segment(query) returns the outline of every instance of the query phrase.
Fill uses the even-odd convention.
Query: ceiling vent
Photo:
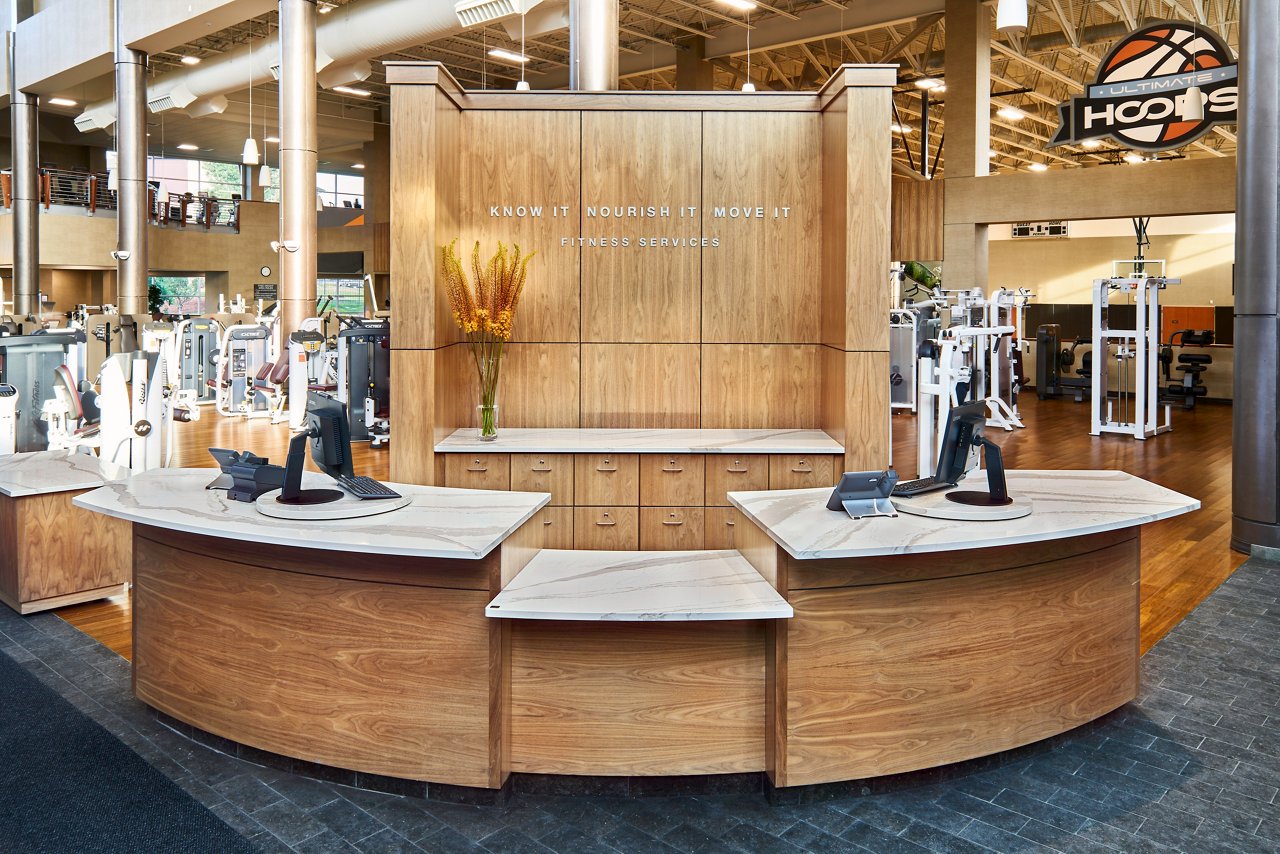
[[[473,27],[514,15],[522,14],[528,11],[538,1],[520,0],[462,0],[453,7],[461,25],[465,27]]]

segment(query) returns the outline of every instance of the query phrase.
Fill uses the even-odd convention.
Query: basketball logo
[[[1162,151],[1186,145],[1210,130],[1216,124],[1235,122],[1238,96],[1237,67],[1227,45],[1212,31],[1185,23],[1164,22],[1147,25],[1118,42],[1100,63],[1097,77],[1084,94],[1060,106],[1062,125],[1052,142],[1053,146],[1109,136],[1125,146],[1148,151]],[[1199,87],[1204,105],[1204,119],[1197,121],[1180,121],[1181,103],[1191,86]]]

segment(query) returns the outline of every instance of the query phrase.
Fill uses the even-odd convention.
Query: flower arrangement
[[[519,245],[509,248],[499,241],[497,253],[482,265],[479,240],[474,245],[471,257],[471,277],[470,282],[456,248],[456,239],[441,249],[444,281],[455,322],[465,335],[475,360],[481,389],[480,418],[480,439],[489,441],[497,438],[497,388],[504,345],[511,339],[516,311],[527,277],[527,265],[537,252],[523,256]]]

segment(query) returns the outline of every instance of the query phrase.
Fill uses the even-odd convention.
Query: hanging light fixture
[[[1202,91],[1198,85],[1194,84],[1185,91],[1180,105],[1179,114],[1179,119],[1184,122],[1200,122],[1204,120],[1204,108]],[[1196,44],[1197,36],[1194,19],[1192,25],[1192,72],[1198,71],[1198,67],[1196,59]]]
[[[267,145],[273,142],[279,144],[279,138],[268,135],[268,123],[267,112],[264,108],[263,119],[263,127],[264,137],[262,165],[259,171],[259,177],[258,184],[260,188],[267,189],[271,187],[271,172],[267,160],[266,154]],[[265,191],[262,196],[265,200]]]
[[[253,135],[252,118],[253,64],[253,43],[251,38],[249,44],[249,118],[248,125],[249,131],[242,150],[242,164],[248,166],[256,166],[261,162],[257,143]]]
[[[1005,33],[1021,33],[1027,30],[1028,22],[1028,0],[999,0],[997,7],[996,20],[996,27],[998,31]]]
[[[528,60],[525,45],[525,11],[521,12],[521,30],[520,55],[526,59],[520,63],[520,79],[516,85],[516,91],[530,91],[530,86],[525,77],[525,66]]]
[[[270,188],[272,183],[270,166],[263,164],[260,169],[258,185],[262,188]]]
[[[750,11],[755,8],[755,3],[748,0],[740,0],[736,3],[731,0],[725,0],[731,5],[742,10],[745,16],[746,36],[746,81],[742,87],[743,93],[752,93],[757,90],[751,79],[751,40]]]

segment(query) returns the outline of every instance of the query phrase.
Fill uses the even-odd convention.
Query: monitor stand
[[[308,432],[304,431],[296,434],[291,438],[285,470],[284,482],[280,494],[274,499],[277,503],[296,506],[326,504],[341,500],[346,494],[339,490],[329,489],[301,489],[301,483],[309,437]]]
[[[988,491],[950,491],[945,494],[946,500],[971,506],[1000,507],[1011,505],[1015,502],[1008,494],[1001,448],[990,439],[984,437],[981,442],[984,449],[987,468]]]

